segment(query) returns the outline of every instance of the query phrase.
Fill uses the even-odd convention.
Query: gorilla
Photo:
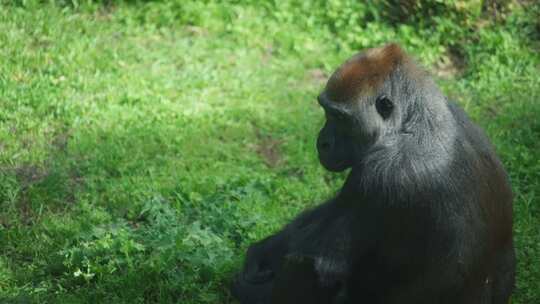
[[[486,136],[455,103],[448,101],[425,71],[395,43],[369,49],[350,58],[333,73],[317,100],[325,111],[326,121],[318,136],[317,147],[320,162],[327,170],[338,172],[351,168],[342,188],[334,198],[300,215],[280,231],[250,246],[242,269],[233,280],[231,292],[242,304],[333,303],[406,304],[508,304],[514,286],[515,274],[515,254],[512,235],[512,192],[506,172]]]

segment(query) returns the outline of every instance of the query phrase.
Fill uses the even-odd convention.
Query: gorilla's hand
[[[263,242],[257,243],[250,246],[247,252],[246,259],[243,272],[241,274],[244,281],[251,284],[262,284],[272,280],[276,269],[272,269],[272,264],[269,260],[268,252],[266,252],[267,247],[263,240]]]
[[[274,272],[268,258],[271,254],[265,252],[266,248],[265,243],[268,240],[264,240],[249,247],[246,257],[244,268],[235,278],[231,287],[232,295],[239,300],[241,304],[269,304],[269,300],[273,284]]]

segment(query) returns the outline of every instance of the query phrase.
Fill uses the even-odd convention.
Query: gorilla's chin
[[[326,163],[321,161],[322,166],[328,171],[337,173],[342,172],[349,168],[350,166],[348,163],[344,161],[339,163]]]
[[[327,170],[331,172],[342,172],[351,167],[352,167],[352,162],[344,159],[345,160],[337,161],[333,159],[329,159],[319,154],[319,161],[322,166]]]

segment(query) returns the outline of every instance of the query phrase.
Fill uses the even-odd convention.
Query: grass
[[[309,2],[227,2],[176,1],[99,4],[59,1],[51,5],[32,1],[6,1],[0,5],[0,302],[8,303],[232,303],[227,291],[228,277],[240,265],[245,246],[279,228],[301,210],[323,200],[338,190],[344,176],[326,173],[318,163],[313,143],[324,118],[314,99],[330,72],[358,49],[397,40],[437,75],[444,92],[458,101],[489,134],[511,176],[515,195],[515,239],[519,262],[514,304],[540,303],[540,69],[538,8],[532,4],[513,4],[500,21],[482,17],[476,2],[456,1],[455,11],[429,19],[412,18],[399,22],[384,14],[380,6],[349,1]]]

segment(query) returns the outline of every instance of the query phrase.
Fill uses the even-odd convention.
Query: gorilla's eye
[[[381,95],[376,101],[376,108],[378,112],[383,118],[383,119],[387,119],[390,115],[394,107],[394,105],[391,100],[386,97],[387,96]]]

